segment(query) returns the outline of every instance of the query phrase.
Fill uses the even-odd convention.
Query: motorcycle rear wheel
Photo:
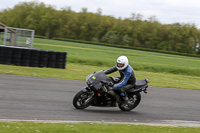
[[[123,111],[130,111],[137,107],[139,104],[141,100],[141,94],[139,93],[134,94],[128,95],[129,99],[128,104],[126,106],[122,107],[120,103],[119,108]]]
[[[90,105],[92,101],[93,100],[89,100],[89,98],[91,98],[87,92],[79,91],[81,92],[79,92],[75,95],[73,100],[73,104],[76,109],[84,109],[88,107],[89,105],[90,107]]]

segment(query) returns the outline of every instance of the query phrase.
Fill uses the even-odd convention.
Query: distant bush
[[[36,35],[33,37],[43,39],[48,39],[44,36]]]

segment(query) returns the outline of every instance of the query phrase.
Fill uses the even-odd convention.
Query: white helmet
[[[128,58],[125,56],[121,56],[117,58],[117,69],[120,70],[121,70],[125,69],[128,65]]]

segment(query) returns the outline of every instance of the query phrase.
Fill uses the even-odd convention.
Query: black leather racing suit
[[[116,91],[125,91],[134,87],[135,86],[136,78],[133,68],[129,65],[124,69],[123,70],[119,70],[120,75],[120,79],[118,83],[114,85],[114,88],[112,88]],[[115,66],[110,68],[104,71],[104,73],[107,74],[105,75],[110,74],[117,71],[118,69],[117,70],[117,65]]]

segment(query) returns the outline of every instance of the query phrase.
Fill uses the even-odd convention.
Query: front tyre
[[[137,94],[132,94],[128,95],[129,99],[128,104],[127,105],[123,107],[120,105],[119,104],[119,108],[123,111],[129,111],[133,109],[138,106],[141,100],[141,94],[139,93],[135,93]]]
[[[80,91],[74,96],[73,103],[74,107],[77,109],[85,109],[86,108],[91,104],[92,100],[90,99],[93,97],[86,92]]]

